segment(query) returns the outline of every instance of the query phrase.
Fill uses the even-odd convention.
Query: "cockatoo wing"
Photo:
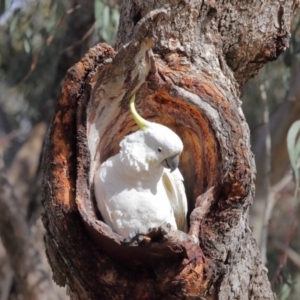
[[[187,205],[187,200],[183,183],[183,177],[178,168],[171,173],[169,169],[164,169],[164,174],[163,172],[162,180],[174,212],[174,214],[178,229],[187,232],[187,222],[186,217],[188,208]]]

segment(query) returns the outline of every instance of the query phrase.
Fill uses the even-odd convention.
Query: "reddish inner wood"
[[[209,123],[201,113],[198,108],[180,100],[172,98],[164,92],[163,97],[154,97],[153,94],[146,97],[141,101],[139,96],[136,105],[137,110],[145,119],[162,124],[170,128],[178,134],[182,140],[184,145],[184,150],[181,156],[179,168],[182,173],[184,178],[184,182],[189,203],[189,212],[193,209],[197,197],[217,182],[220,182],[221,169],[220,152],[214,131],[209,127]],[[99,150],[101,154],[101,163],[109,158],[119,152],[119,143],[126,135],[138,130],[129,112],[120,112],[118,116],[111,123],[100,140]],[[111,139],[112,132],[116,125],[118,129],[118,133]]]

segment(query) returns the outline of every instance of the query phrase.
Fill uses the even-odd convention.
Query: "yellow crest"
[[[130,100],[130,110],[135,121],[139,127],[143,130],[147,129],[149,122],[141,117],[137,112],[135,108],[135,103],[134,105],[135,100],[135,96],[134,94]]]

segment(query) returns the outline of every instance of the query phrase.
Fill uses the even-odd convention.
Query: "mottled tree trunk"
[[[47,232],[45,238],[49,260],[53,269],[55,281],[61,285],[68,285],[72,299],[202,299],[274,299],[267,276],[267,269],[262,265],[257,247],[248,224],[248,209],[253,200],[255,168],[249,142],[249,132],[241,107],[240,94],[245,82],[267,62],[275,59],[288,45],[290,19],[298,1],[240,1],[156,1],[125,0],[123,4],[116,51],[103,43],[90,50],[86,56],[68,72],[45,148],[44,163],[44,201],[45,213],[43,219]],[[105,224],[96,208],[93,190],[93,177],[98,166],[109,157],[119,151],[119,142],[127,134],[137,129],[128,110],[129,98],[137,93],[137,108],[143,117],[166,125],[176,131],[183,141],[185,147],[181,158],[180,169],[184,176],[189,206],[189,233],[173,232],[167,227],[155,229],[130,241],[124,241]]]

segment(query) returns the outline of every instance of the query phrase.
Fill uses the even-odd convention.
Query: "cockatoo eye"
[[[160,147],[159,146],[157,150],[159,151],[157,152],[162,152],[162,148]]]

